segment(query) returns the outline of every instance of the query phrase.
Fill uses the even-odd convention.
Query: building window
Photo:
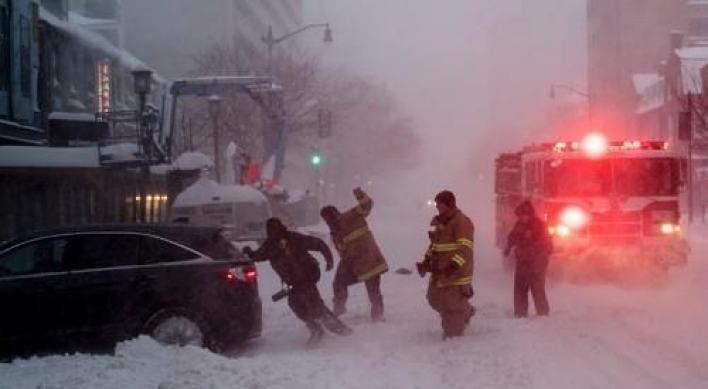
[[[30,54],[30,43],[31,37],[30,24],[28,18],[22,15],[20,18],[20,86],[23,97],[28,98],[31,96],[31,81],[30,77],[31,73]]]
[[[708,17],[697,17],[689,19],[689,35],[694,37],[699,36],[708,36]]]
[[[11,56],[9,52],[9,24],[7,7],[3,6],[0,6],[0,90],[9,90],[9,78],[10,60]]]

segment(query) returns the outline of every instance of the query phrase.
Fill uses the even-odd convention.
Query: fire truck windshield
[[[611,173],[609,161],[605,159],[596,160],[582,159],[563,159],[546,161],[544,168],[544,189],[546,196],[556,197],[573,196],[581,196],[585,197],[600,196],[608,194],[611,189]]]
[[[547,161],[544,165],[544,191],[546,196],[557,197],[571,196],[594,197],[607,196],[611,194],[626,196],[674,196],[678,194],[679,170],[677,160],[670,158],[612,158],[596,160],[563,158],[559,160]]]

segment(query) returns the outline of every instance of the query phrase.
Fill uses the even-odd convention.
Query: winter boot
[[[371,306],[371,318],[372,322],[376,323],[377,322],[385,322],[385,319],[383,313],[383,305],[381,304],[376,304]]]
[[[354,331],[345,324],[333,314],[329,312],[325,312],[322,316],[320,321],[329,331],[336,334],[341,336],[345,335],[349,335]]]
[[[342,315],[346,312],[346,308],[343,304],[339,303],[335,303],[332,311],[334,315],[334,316],[338,317]]]
[[[310,330],[310,336],[307,342],[308,347],[309,346],[313,346],[319,343],[320,342],[324,335],[324,331],[320,325],[316,323],[308,323],[308,327]]]

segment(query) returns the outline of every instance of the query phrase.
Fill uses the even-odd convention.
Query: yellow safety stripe
[[[357,277],[360,282],[366,280],[376,275],[381,274],[389,270],[387,263],[383,262],[375,267],[371,270]]]
[[[474,248],[474,243],[472,240],[465,238],[459,238],[457,241],[459,245],[468,247],[472,249]]]
[[[432,251],[437,252],[446,252],[458,250],[459,246],[457,243],[441,243],[439,244],[432,244],[432,248],[431,246]]]
[[[438,281],[436,285],[438,287],[455,286],[464,285],[468,285],[472,283],[472,278],[473,277],[469,276],[468,277],[464,277],[451,281],[446,282]]]
[[[369,230],[368,226],[364,226],[355,230],[347,235],[342,239],[343,243],[347,244],[361,237],[367,233],[369,232]]]
[[[455,254],[452,258],[452,261],[456,263],[459,267],[462,267],[464,265],[465,261],[465,259],[461,256],[459,254]]]

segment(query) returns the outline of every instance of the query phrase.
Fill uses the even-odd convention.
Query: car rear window
[[[188,245],[196,250],[201,252],[213,259],[222,260],[228,260],[239,259],[243,256],[238,249],[228,240],[223,236],[219,230],[214,230],[198,234],[192,235],[187,238]]]
[[[175,262],[193,260],[199,258],[200,256],[193,252],[168,241],[159,238],[147,236],[143,238],[140,257],[143,264],[149,264],[169,262]]]

